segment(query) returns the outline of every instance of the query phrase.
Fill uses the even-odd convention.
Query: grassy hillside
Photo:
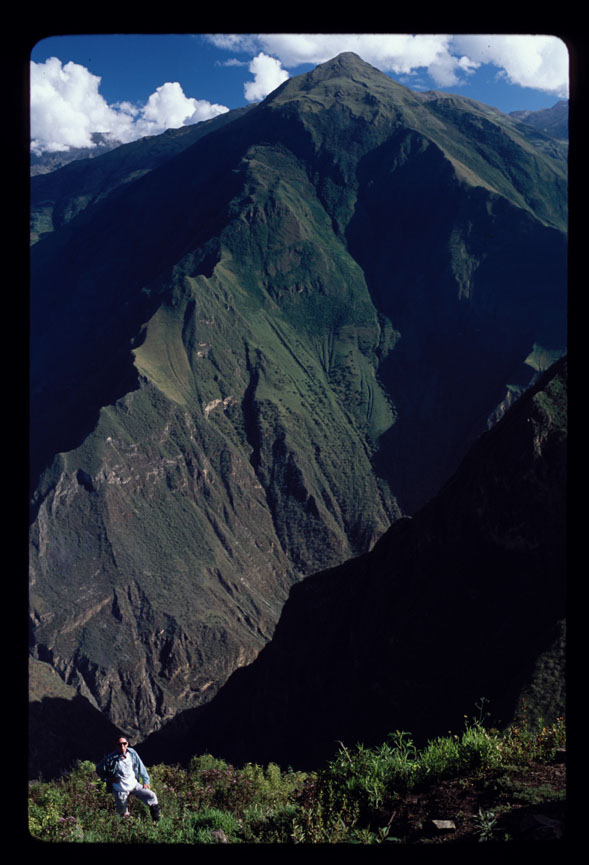
[[[341,748],[334,760],[312,772],[283,771],[276,765],[245,764],[239,769],[209,755],[193,756],[188,767],[160,764],[150,768],[151,785],[158,795],[162,816],[159,824],[153,824],[146,809],[136,801],[131,804],[131,817],[125,821],[114,814],[113,797],[97,779],[92,761],[82,762],[75,770],[56,781],[29,782],[29,832],[34,839],[45,842],[175,844],[376,844],[419,845],[561,839],[565,833],[565,768],[562,762],[567,737],[561,720],[550,726],[514,727],[504,734],[485,728],[480,717],[465,723],[464,732],[432,740],[421,750],[416,749],[408,733],[396,731],[380,747]],[[484,700],[480,700],[479,715],[484,714]]]

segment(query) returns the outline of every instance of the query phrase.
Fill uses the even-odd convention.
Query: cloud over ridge
[[[289,33],[285,34],[211,34],[205,37],[219,48],[250,53],[261,51],[276,58],[284,67],[293,68],[307,63],[316,64],[324,62],[344,51],[352,51],[382,71],[397,74],[411,74],[420,69],[426,69],[437,84],[448,86],[458,83],[463,76],[484,63],[494,64],[511,83],[547,90],[559,96],[568,96],[568,53],[565,43],[557,37],[546,35],[512,35],[386,34],[358,34]]]
[[[253,82],[247,82],[244,86],[244,95],[248,101],[261,101],[272,91],[289,78],[289,73],[283,69],[279,60],[260,52],[249,64],[249,70],[255,77]]]
[[[568,98],[568,52],[564,41],[549,35],[345,34],[302,33],[267,34],[198,34],[201,39],[233,55],[218,66],[246,66],[252,78],[243,84],[244,99],[249,102],[261,101],[300,67],[322,63],[345,51],[352,51],[377,68],[411,86],[421,89],[420,76],[427,75],[437,88],[466,85],[470,76],[487,64],[497,78],[511,84],[545,91],[561,98]],[[229,110],[227,106],[187,95],[178,81],[165,81],[140,105],[125,101],[109,104],[100,93],[101,78],[73,61],[64,63],[55,56],[42,63],[31,62],[30,93],[31,149],[34,154],[94,146],[93,135],[98,132],[117,144],[209,119]]]
[[[31,61],[30,92],[31,149],[34,154],[67,150],[73,147],[94,147],[93,133],[101,133],[114,143],[126,143],[142,137],[161,133],[167,129],[196,123],[213,117],[230,110],[225,106],[186,96],[179,82],[167,82],[158,87],[143,106],[135,106],[125,101],[109,105],[99,91],[101,79],[86,68],[71,61],[65,64],[54,56],[41,63]]]

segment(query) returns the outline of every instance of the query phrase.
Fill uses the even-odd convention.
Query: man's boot
[[[154,822],[158,822],[160,818],[160,815],[159,804],[157,804],[149,806],[152,819]]]

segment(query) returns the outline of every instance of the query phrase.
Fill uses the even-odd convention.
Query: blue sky
[[[420,91],[434,89],[461,94],[507,112],[520,109],[536,110],[554,105],[560,98],[568,98],[568,54],[565,44],[554,36],[413,34],[110,34],[48,37],[37,43],[31,53],[31,148],[37,153],[91,145],[93,132],[104,132],[114,141],[122,143],[169,128],[191,124],[263,98],[283,81],[304,72],[344,51],[351,50],[404,85]]]

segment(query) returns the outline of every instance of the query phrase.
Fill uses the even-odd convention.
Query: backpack
[[[118,754],[108,756],[104,761],[101,772],[101,778],[110,784],[117,779],[116,771],[116,767],[118,760]]]

